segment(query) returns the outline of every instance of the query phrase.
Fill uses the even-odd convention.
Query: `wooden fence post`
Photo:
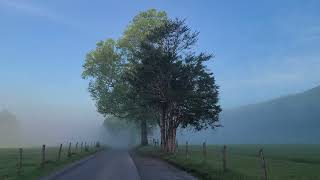
[[[186,142],[186,157],[188,160],[189,156],[188,158],[189,155],[188,142],[187,140]]]
[[[46,146],[44,145],[42,145],[42,152],[41,165],[42,169],[45,165],[45,159],[46,161],[45,154],[45,150]]]
[[[81,142],[81,146],[80,151],[82,154],[83,150],[83,142]]]
[[[263,149],[260,149],[259,152],[259,154],[261,162],[261,166],[264,172],[263,176],[263,180],[268,180],[267,172],[266,163],[263,151]]]
[[[223,154],[222,152],[223,156],[223,171],[226,172],[227,170],[227,147],[225,144],[223,148]]]
[[[75,151],[75,153],[78,153],[78,142],[76,142]]]
[[[18,169],[17,173],[19,177],[22,173],[22,157],[23,149],[21,148],[19,148],[19,156]]]
[[[89,150],[89,143],[86,142],[85,145],[87,153]]]
[[[206,162],[207,155],[207,151],[206,142],[203,142],[203,161]]]
[[[71,156],[71,142],[69,143],[68,154],[67,155],[69,159]]]
[[[58,159],[56,160],[60,161],[61,159],[62,145],[61,143],[59,148],[58,155]]]

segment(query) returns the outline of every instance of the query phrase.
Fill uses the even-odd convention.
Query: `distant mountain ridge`
[[[320,86],[319,86],[303,92],[282,97],[259,103],[247,105],[236,108],[223,110],[220,116],[220,121],[223,127],[213,130],[209,129],[196,133],[186,130],[180,130],[178,136],[180,141],[190,141],[190,143],[201,143],[205,141],[212,144],[299,144],[303,143],[308,144],[320,144]]]
[[[238,143],[236,142],[245,143],[320,143],[320,85],[304,92],[279,98],[256,104],[249,105],[224,111],[221,115],[221,121],[224,127],[218,130],[217,135],[218,141],[222,140],[231,143]]]

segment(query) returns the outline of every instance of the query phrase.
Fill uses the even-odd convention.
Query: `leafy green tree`
[[[190,30],[182,20],[167,20],[163,25],[156,28],[142,41],[138,50],[133,56],[138,62],[131,71],[131,74],[127,74],[126,79],[146,105],[151,107],[160,115],[159,120],[162,148],[170,152],[175,152],[176,129],[180,126],[184,128],[190,126],[198,130],[210,127],[217,127],[218,115],[221,110],[218,104],[218,87],[215,83],[214,75],[206,69],[204,62],[208,61],[212,59],[212,55],[201,53],[197,55],[192,49],[197,41],[198,33]]]
[[[141,128],[141,144],[148,144],[147,135],[147,127],[156,123],[155,119],[156,115],[147,105],[146,107],[139,96],[123,78],[123,74],[130,74],[132,67],[140,60],[132,57],[138,50],[140,44],[153,29],[162,26],[167,19],[166,13],[161,11],[159,12],[154,9],[139,13],[127,27],[120,39],[116,41],[108,38],[106,41],[101,41],[97,43],[96,49],[88,53],[83,68],[84,68],[82,76],[86,79],[90,79],[89,86],[89,91],[96,102],[98,112],[106,116],[112,115],[112,116],[139,123]],[[148,120],[149,125],[146,124]]]
[[[158,12],[152,9],[148,11],[138,14],[129,25],[120,39],[116,41],[111,39],[97,43],[96,49],[88,53],[84,66],[83,77],[90,79],[89,90],[96,103],[98,111],[107,117],[111,115],[118,118],[140,123],[141,131],[141,144],[147,144],[147,122],[150,124],[158,123],[160,127],[161,141],[162,148],[170,152],[175,152],[175,147],[176,131],[179,126],[183,128],[190,126],[197,130],[199,130],[210,127],[214,128],[218,126],[218,115],[221,110],[218,104],[218,87],[215,83],[214,75],[206,69],[205,62],[212,60],[212,55],[203,53],[196,54],[193,48],[197,40],[198,32],[193,32],[185,24],[183,20],[169,20],[164,12]]]
[[[140,13],[134,17],[125,30],[122,37],[118,40],[118,43],[122,50],[122,53],[124,53],[127,60],[132,62],[138,59],[134,58],[133,59],[133,54],[138,51],[141,42],[145,40],[148,35],[156,28],[162,26],[168,19],[167,14],[163,11],[158,11],[154,9],[151,9]]]

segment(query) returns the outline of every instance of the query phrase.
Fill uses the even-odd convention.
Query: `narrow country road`
[[[85,160],[83,162],[74,164],[59,172],[57,172],[45,178],[40,179],[43,180],[174,180],[195,180],[195,178],[182,171],[175,168],[169,165],[164,162],[150,158],[144,158],[136,156],[134,158],[134,162],[127,150],[109,150],[107,151],[103,151],[98,153],[92,157]]]

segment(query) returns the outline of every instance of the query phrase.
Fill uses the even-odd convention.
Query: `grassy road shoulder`
[[[174,154],[168,154],[163,152],[158,148],[151,146],[141,147],[137,149],[137,153],[141,155],[154,156],[152,157],[160,158],[194,175],[200,179],[227,180],[242,180],[261,179],[263,175],[263,171],[258,153],[259,149],[263,147],[264,149],[267,165],[268,179],[273,180],[316,180],[320,179],[320,175],[319,171],[320,167],[320,145],[239,145],[228,145],[227,158],[227,172],[223,172],[222,157],[222,146],[216,145],[209,145],[207,148],[207,154],[205,158],[203,154],[202,146],[191,145],[193,146],[189,146],[189,155],[187,158],[184,146],[179,147],[179,151]]]
[[[101,148],[97,149],[98,148],[93,148],[88,151],[84,151],[76,153],[72,153],[72,156],[70,157],[67,156],[67,149],[63,149],[60,161],[57,160],[57,156],[58,148],[56,147],[51,147],[46,149],[46,159],[44,167],[40,167],[41,151],[37,148],[28,148],[24,149],[23,154],[22,168],[19,176],[17,170],[18,158],[18,154],[16,149],[0,149],[0,180],[4,179],[5,180],[34,180],[48,175],[51,173],[62,169],[69,164],[77,161],[94,154],[99,151],[105,149],[106,147]]]
[[[140,147],[136,149],[137,154],[144,156],[151,156],[155,158],[159,158],[166,161],[171,164],[185,171],[190,173],[196,177],[200,179],[204,179],[204,180],[208,179],[221,180],[234,180],[232,179],[241,180],[248,180],[255,179],[248,176],[229,170],[227,172],[223,172],[223,170],[218,168],[217,169],[212,167],[208,162],[204,161],[200,158],[193,156],[194,157],[191,156],[187,158],[186,157],[182,152],[174,154],[170,154],[163,152],[158,148],[157,148],[150,146],[143,146],[145,147]]]

